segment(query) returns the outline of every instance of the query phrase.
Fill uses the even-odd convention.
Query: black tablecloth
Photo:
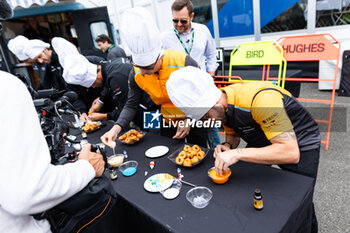
[[[244,80],[261,80],[262,72],[262,70],[232,70],[232,76],[239,76]],[[300,91],[300,82],[294,81],[286,81],[285,84],[285,89],[289,91],[295,97],[299,97]],[[286,73],[286,77],[301,77],[301,70],[287,70]],[[278,70],[270,70],[270,72],[269,76],[277,78],[278,76]]]
[[[138,169],[136,174],[130,177],[124,177],[118,170],[118,179],[112,182],[118,196],[117,204],[109,215],[95,226],[97,232],[102,232],[102,228],[113,227],[112,232],[189,232],[193,233],[204,232],[236,232],[240,233],[249,232],[266,232],[270,233],[279,232],[309,232],[310,227],[313,179],[303,176],[263,165],[259,165],[241,162],[231,166],[232,174],[229,180],[226,184],[219,185],[212,182],[207,173],[209,169],[215,165],[211,150],[202,163],[192,168],[181,168],[184,176],[183,180],[190,182],[199,186],[209,187],[213,193],[213,197],[208,206],[203,209],[195,209],[186,199],[186,193],[191,187],[183,184],[180,194],[175,200],[166,200],[160,193],[149,193],[143,187],[144,181],[153,174],[160,173],[169,173],[176,176],[177,165],[172,163],[167,157],[184,143],[149,133],[137,144],[130,146],[117,143],[116,152],[121,152],[126,148],[128,155],[128,160],[138,160]],[[170,150],[165,156],[153,159],[156,164],[152,171],[149,166],[150,159],[145,156],[145,151],[149,148],[157,145],[163,145],[168,146]],[[255,210],[253,206],[253,197],[255,188],[260,188],[263,196],[264,208],[260,211]],[[106,128],[88,135],[89,143],[98,143],[101,132],[110,129],[110,122]],[[112,150],[108,148],[106,153],[111,154]],[[144,171],[148,172],[146,177]]]

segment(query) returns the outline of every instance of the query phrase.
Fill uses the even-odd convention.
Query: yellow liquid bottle
[[[256,189],[255,191],[254,198],[254,208],[257,210],[262,210],[263,208],[263,201],[260,189]]]

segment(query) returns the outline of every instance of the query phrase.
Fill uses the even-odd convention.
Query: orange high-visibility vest
[[[169,119],[183,119],[186,115],[172,103],[168,95],[166,88],[166,83],[169,78],[171,73],[181,68],[185,67],[185,61],[187,54],[179,51],[173,50],[164,50],[164,54],[163,59],[162,66],[158,73],[150,74],[152,75],[142,75],[139,68],[134,67],[135,73],[135,81],[139,87],[145,91],[148,94],[155,104],[161,105],[161,112],[164,118]]]

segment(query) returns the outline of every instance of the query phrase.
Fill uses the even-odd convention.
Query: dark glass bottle
[[[263,201],[261,191],[260,189],[255,189],[254,200],[254,208],[257,210],[262,210],[263,208]]]

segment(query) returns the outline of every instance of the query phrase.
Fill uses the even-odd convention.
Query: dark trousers
[[[289,164],[279,165],[280,168],[286,170],[296,173],[300,174],[314,178],[314,187],[315,185],[317,176],[319,160],[320,147],[318,148],[313,150],[305,151],[301,151],[300,154],[300,159],[298,164]],[[314,208],[314,203],[312,203],[312,220],[311,233],[317,233],[318,231],[318,224]],[[313,189],[312,192],[314,191]]]
[[[189,134],[185,137],[188,143],[195,144],[196,144],[202,147],[207,148],[207,129],[205,128],[201,128],[191,127]],[[167,137],[172,138],[176,133],[177,128],[175,127],[171,127],[167,128],[161,128],[160,132],[162,136],[166,136]]]

